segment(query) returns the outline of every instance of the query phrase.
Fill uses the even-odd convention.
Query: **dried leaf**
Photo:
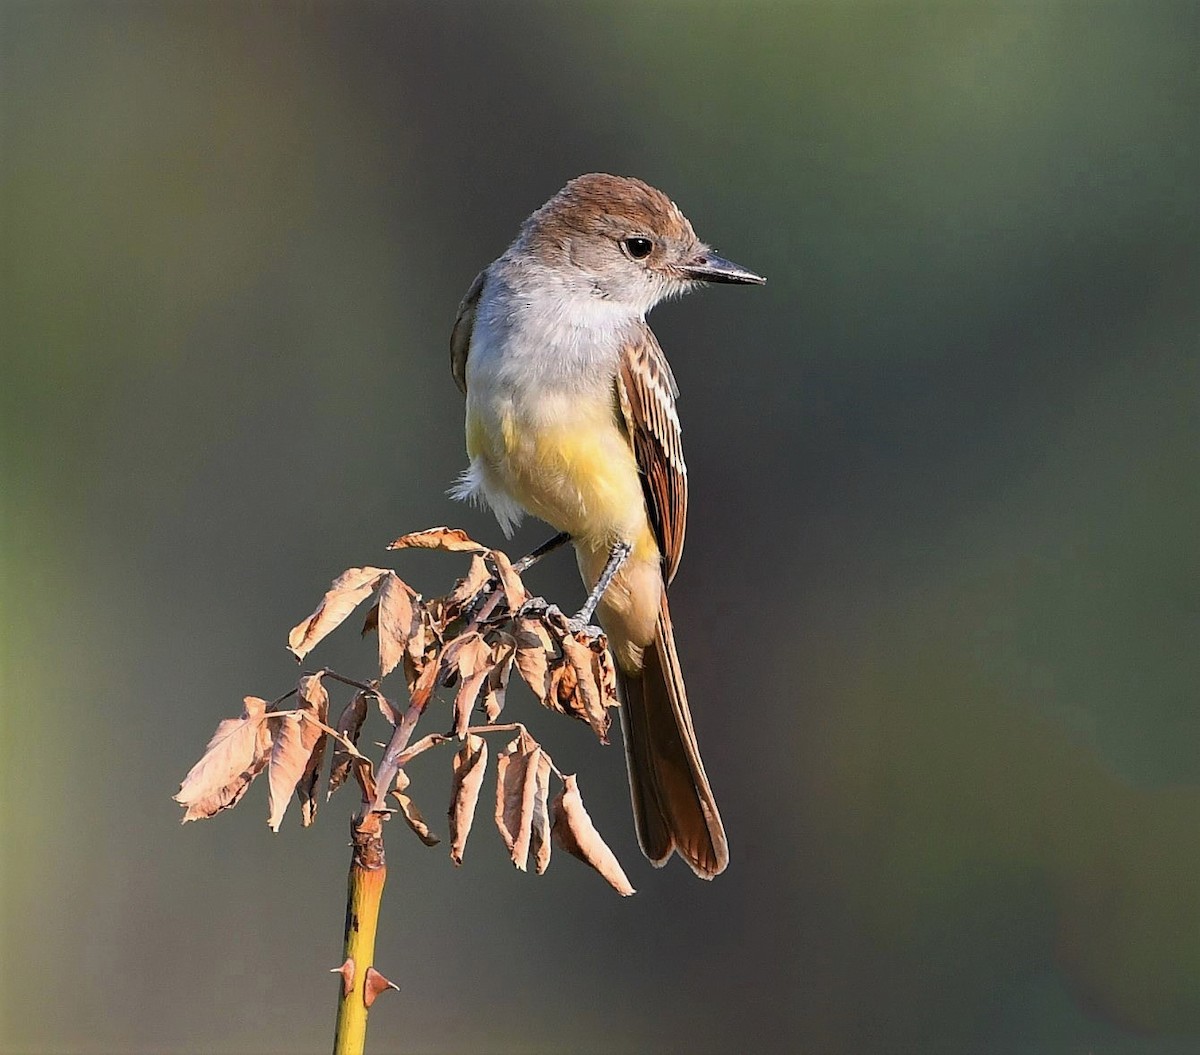
[[[409,827],[421,840],[426,846],[433,847],[440,843],[440,837],[431,832],[419,809],[410,797],[404,793],[393,791],[392,794],[399,805],[401,812]]]
[[[521,617],[516,632],[516,664],[545,707],[588,722],[602,743],[608,743],[607,733],[612,721],[607,709],[617,706],[615,677],[605,637],[585,632],[574,633],[560,613],[551,609],[538,614]]]
[[[361,729],[367,714],[369,693],[359,691],[343,709],[335,728],[353,742],[357,744]],[[345,781],[349,773],[354,758],[342,743],[334,740],[330,774],[327,792],[327,800]]]
[[[516,642],[512,636],[500,630],[494,636],[492,646],[492,666],[484,684],[481,704],[488,723],[494,723],[504,708],[507,685],[516,654]]]
[[[244,699],[242,716],[220,722],[203,755],[186,775],[174,799],[186,808],[183,822],[211,817],[238,802],[252,781],[266,765],[271,748],[272,733],[265,715],[267,702],[259,698],[247,695]]]
[[[371,694],[376,701],[378,708],[381,714],[390,724],[394,726],[398,724],[402,717],[402,713],[396,705],[389,699],[379,692],[374,692]]]
[[[461,865],[465,849],[465,844],[471,828],[486,768],[487,748],[484,738],[471,733],[454,757],[451,804],[448,812],[451,843],[450,855],[456,867]]]
[[[360,690],[355,695],[346,705],[343,709],[334,728],[356,745],[368,710],[368,698],[376,696],[374,692]]]
[[[575,775],[565,775],[563,789],[553,802],[552,835],[561,847],[596,870],[623,896],[629,896],[635,892],[616,858],[597,832],[582,802]]]
[[[411,705],[424,707],[435,688],[438,673],[442,664],[440,655],[435,651],[429,656],[414,683],[410,692]]]
[[[377,619],[380,672],[380,678],[386,677],[401,660],[414,637],[419,641],[419,655],[424,649],[424,627],[417,594],[392,572],[388,572],[383,578],[380,586]]]
[[[537,791],[538,771],[544,751],[527,733],[523,731],[498,755],[495,821],[515,866],[522,871],[526,871],[531,841]]]
[[[269,787],[269,826],[277,832],[288,805],[292,792],[296,790],[301,800],[305,826],[311,823],[315,810],[315,777],[323,752],[325,734],[316,726],[294,713],[276,721],[268,769]],[[324,705],[327,713],[328,699],[317,675],[306,675],[301,681],[299,710],[308,710],[323,721],[326,715],[320,713],[319,697],[325,695]],[[312,765],[315,755],[317,764]]]
[[[458,581],[452,591],[441,600],[446,609],[457,615],[467,603],[474,599],[491,579],[486,564],[480,555],[474,554],[471,559],[471,564],[467,575]]]
[[[593,661],[596,673],[597,681],[607,708],[619,707],[619,701],[614,664],[607,643],[607,639],[602,637],[594,641],[591,646],[595,657]]]
[[[550,702],[549,664],[556,651],[550,634],[539,618],[531,615],[518,619],[515,637],[516,648],[515,659],[516,665],[522,677],[545,706],[553,706]]]
[[[550,670],[550,690],[549,694],[550,706],[554,709],[582,720],[583,716],[581,708],[577,700],[578,678],[574,668],[565,656],[553,664]]]
[[[404,535],[391,542],[387,548],[391,550],[406,548],[423,548],[450,551],[483,553],[488,552],[487,548],[469,538],[463,530],[444,527],[437,527]]]
[[[379,606],[378,600],[367,611],[360,633],[360,637],[364,637],[369,633],[376,630],[378,626]]]
[[[461,738],[470,723],[470,715],[480,691],[490,671],[492,659],[492,651],[479,633],[474,631],[457,638],[445,651],[442,662],[448,669],[448,673],[456,673],[461,679],[455,702],[454,734]]]
[[[362,757],[357,757],[352,759],[351,767],[360,789],[363,803],[374,803],[377,796],[377,789],[373,766],[369,759]]]
[[[572,633],[563,637],[561,644],[564,654],[576,674],[577,686],[574,696],[577,707],[602,743],[608,744],[607,734],[611,719],[607,711],[607,701],[599,682],[601,673],[597,659],[589,641],[580,639]]]
[[[515,612],[531,597],[518,574],[513,567],[506,554],[499,550],[491,550],[491,557],[496,566],[497,570],[505,595],[505,600],[510,612]]]
[[[397,775],[396,786],[391,793],[392,797],[398,802],[401,812],[410,829],[417,835],[426,846],[437,846],[440,842],[440,837],[432,833],[420,810],[406,792],[409,782],[407,775],[401,770]]]
[[[425,609],[427,630],[426,645],[444,641],[448,627],[459,617],[459,610],[453,606],[448,606],[444,598],[435,598],[425,602]]]
[[[273,831],[278,831],[294,790],[303,775],[313,745],[305,745],[302,732],[307,733],[311,727],[295,714],[290,714],[277,721],[269,765],[269,825]]]
[[[418,657],[414,657],[408,653],[404,654],[404,683],[408,688],[408,695],[412,696],[416,690],[416,685],[424,674],[427,666],[433,661],[435,667],[440,658],[440,649],[436,647],[427,652],[422,652]],[[426,609],[427,614],[432,618],[432,614]]]
[[[420,602],[419,596],[415,606],[417,625],[408,639],[405,656],[407,661],[421,663],[426,657],[427,648],[434,644],[440,644],[441,636],[435,636],[430,625],[429,615],[424,604]]]
[[[301,804],[302,823],[305,828],[314,822],[319,801],[316,792],[320,771],[326,748],[327,736],[317,725],[306,721],[302,736],[304,740],[312,740],[311,752],[296,790]],[[302,709],[310,713],[322,723],[327,724],[329,701],[328,694],[322,683],[322,673],[301,676],[298,685],[298,695]]]
[[[455,702],[455,720],[453,730],[453,734],[461,739],[465,734],[467,729],[471,724],[471,712],[479,696],[480,691],[487,679],[489,670],[486,666],[461,681]]]
[[[552,767],[550,757],[542,750],[537,759],[530,846],[534,856],[537,875],[544,874],[550,862],[551,852],[551,829],[550,812],[548,804],[549,784]]]
[[[388,573],[385,569],[366,567],[349,569],[332,582],[331,586],[314,612],[290,631],[288,639],[288,646],[298,660],[302,660],[320,640],[343,622],[353,609],[370,595],[381,577]]]

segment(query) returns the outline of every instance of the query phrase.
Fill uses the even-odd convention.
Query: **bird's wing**
[[[687,494],[687,473],[682,450],[681,429],[675,406],[678,390],[667,360],[648,326],[643,324],[624,348],[617,379],[618,401],[641,474],[649,514],[663,558],[665,582],[673,578],[682,554],[686,522]]]
[[[465,396],[467,390],[466,375],[466,363],[475,320],[476,310],[484,284],[486,273],[486,269],[477,275],[460,304],[450,339],[450,361],[451,371],[457,386]]]

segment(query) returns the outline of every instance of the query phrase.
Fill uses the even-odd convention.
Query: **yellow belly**
[[[484,495],[496,508],[498,496],[513,500],[527,512],[571,535],[583,579],[589,588],[595,584],[616,541],[632,544],[630,556],[610,586],[597,612],[619,665],[630,672],[641,668],[643,650],[653,638],[662,588],[660,552],[649,520],[635,456],[610,407],[597,407],[590,413],[576,405],[550,409],[535,425],[507,411],[478,413],[468,406],[467,443],[473,466],[478,468]]]
[[[649,556],[648,547],[657,558],[657,546],[646,514],[645,502],[635,457],[624,433],[619,429],[608,406],[590,413],[573,407],[569,418],[564,414],[535,425],[520,421],[512,413],[493,415],[469,414],[467,424],[467,453],[481,461],[487,490],[498,489],[532,514],[570,535],[576,542],[606,549],[618,540],[633,543],[636,555]]]

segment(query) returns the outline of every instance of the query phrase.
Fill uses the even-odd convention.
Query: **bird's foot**
[[[543,597],[537,596],[528,598],[513,614],[513,618],[518,620],[523,618],[540,616],[545,614],[556,613],[561,617],[561,612],[556,605],[551,604]]]
[[[602,636],[604,632],[600,627],[590,622],[590,613],[582,610],[576,615],[565,620],[564,625],[571,634],[577,637],[586,637],[592,639],[596,639]]]

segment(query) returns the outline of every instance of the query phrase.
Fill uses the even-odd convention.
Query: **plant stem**
[[[434,677],[425,683],[425,671],[418,685],[425,685],[414,690],[411,701],[400,722],[395,728],[376,773],[377,794],[369,809],[378,812],[386,809],[386,797],[401,766],[400,759],[407,746],[416,725],[433,695],[437,682],[441,680],[443,650],[428,662],[436,665],[433,669]],[[476,631],[485,623],[505,595],[498,584],[492,591],[488,599],[464,630],[464,634]]]
[[[369,812],[352,822],[352,862],[349,870],[344,943],[344,958],[351,962],[349,986],[340,984],[334,1055],[362,1055],[364,1050],[368,1011],[364,998],[367,970],[372,966],[381,898],[386,879],[386,870],[381,815]]]
[[[413,690],[409,706],[394,730],[376,772],[376,794],[369,810],[380,812],[386,809],[386,798],[402,764],[399,760],[406,749],[414,729],[430,700],[443,672],[441,668],[443,651],[429,662],[437,664],[434,677],[425,688]],[[490,595],[462,633],[477,631],[485,624],[504,597],[504,592],[499,581],[493,578],[489,585]],[[560,533],[520,560],[513,568],[519,572],[526,570],[547,554],[567,543],[571,537],[566,533]],[[329,674],[350,684],[378,694],[378,690],[327,671]]]

